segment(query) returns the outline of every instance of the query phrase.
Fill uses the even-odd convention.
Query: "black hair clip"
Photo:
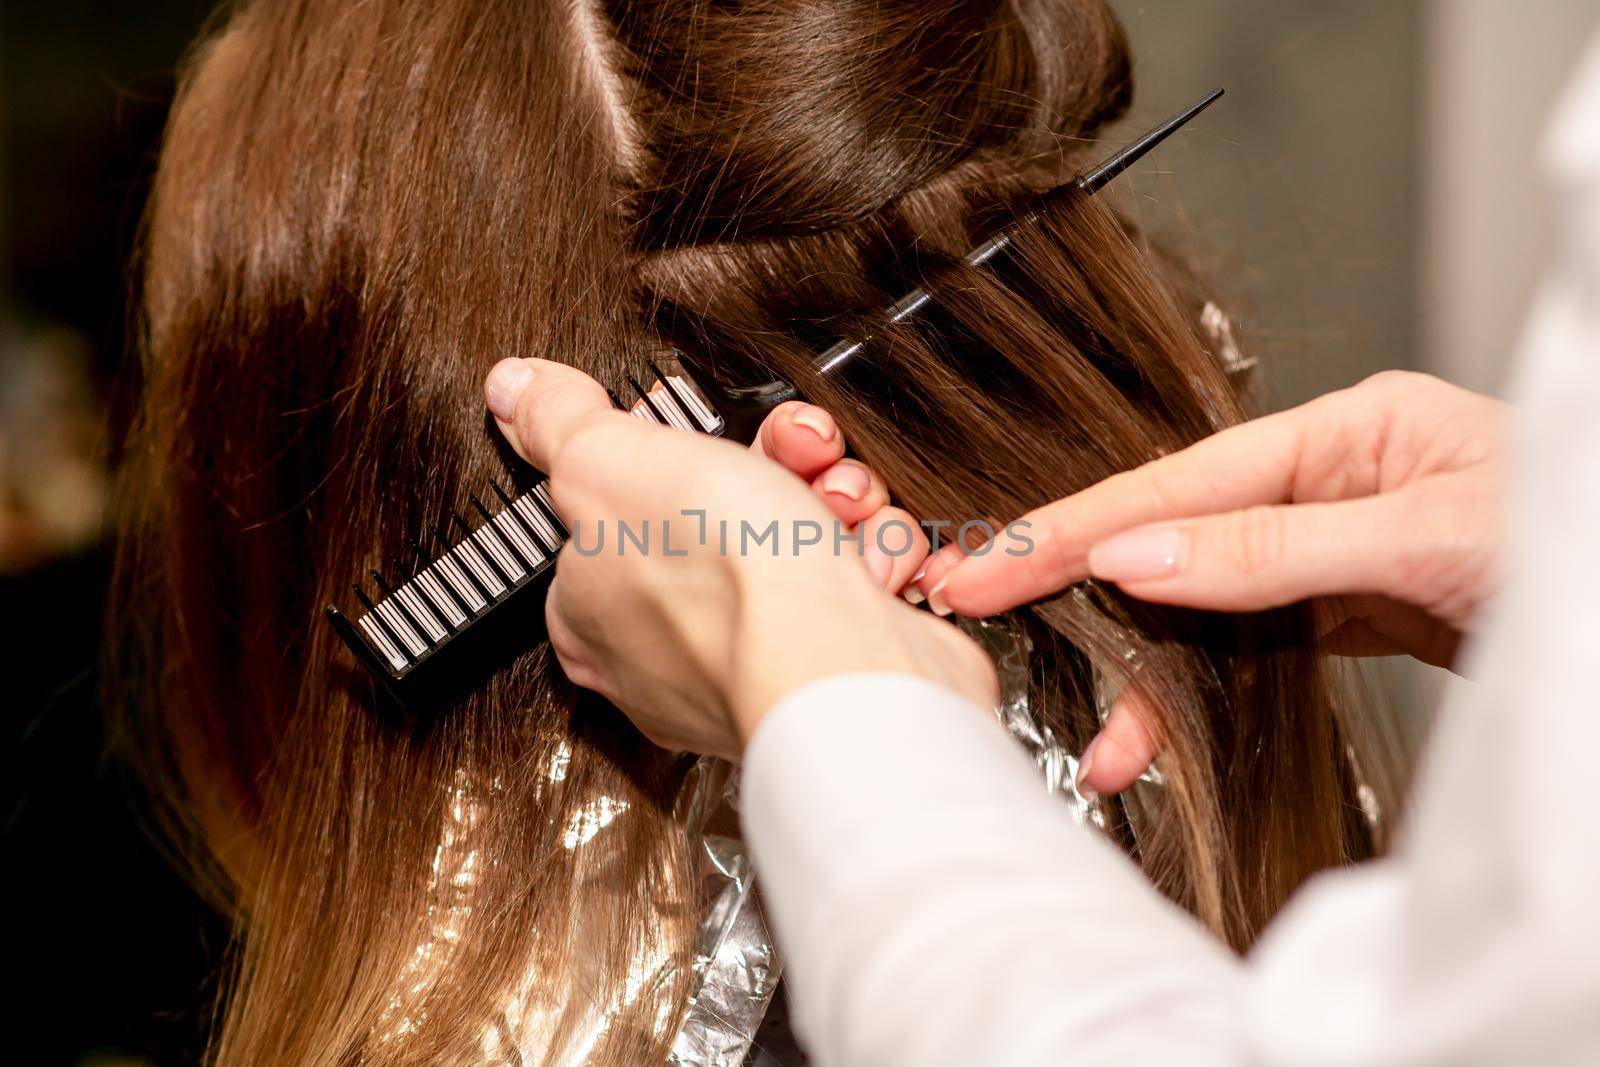
[[[353,589],[362,610],[353,621],[335,606],[326,608],[331,623],[355,656],[405,709],[418,712],[480,684],[486,674],[526,649],[542,629],[544,592],[568,533],[555,511],[544,479],[522,486],[489,485],[493,500],[468,497],[476,526],[455,510],[430,532],[435,546],[414,539],[411,559],[393,559],[392,580],[372,569],[376,600],[358,582]],[[627,403],[612,393],[613,404],[647,421],[748,442],[769,411],[801,394],[783,380],[754,387],[727,387],[680,353],[677,366],[649,363],[650,385],[629,377],[626,384],[636,399]],[[1043,194],[1033,209],[1014,219],[962,257],[970,266],[983,266],[1011,245],[1019,228],[1036,219],[1051,199],[1072,189],[1091,196],[1224,94],[1220,87],[1075,180]],[[860,336],[838,341],[814,360],[818,375],[837,374],[861,354],[871,338]],[[933,292],[919,286],[885,309],[887,323],[906,321],[935,300]]]

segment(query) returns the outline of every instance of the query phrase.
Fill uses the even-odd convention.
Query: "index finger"
[[[623,419],[629,417],[615,409],[606,390],[590,376],[571,366],[537,358],[508,358],[495,365],[485,381],[485,399],[501,432],[520,457],[541,470],[549,471],[558,448],[581,424],[610,412]]]
[[[1304,412],[1295,409],[1230,427],[1183,450],[1113,476],[1078,493],[1030,511],[1008,529],[1017,529],[1031,544],[1026,551],[985,553],[964,558],[948,572],[936,601],[963,615],[980,617],[994,614],[1055,593],[1088,577],[1087,553],[1092,545],[1119,531],[1158,520],[1184,518],[1289,500],[1303,447]]]

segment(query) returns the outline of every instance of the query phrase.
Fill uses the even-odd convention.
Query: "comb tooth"
[[[609,398],[614,407],[623,411],[627,411],[628,407],[623,403],[616,393],[609,389],[605,390]]]
[[[629,374],[625,379],[631,387],[635,396],[645,405],[641,408],[638,402],[630,403],[625,410],[632,415],[648,421],[661,421],[650,402],[647,395],[636,380]]]
[[[471,608],[469,604],[467,613],[469,617],[488,605],[493,598],[474,573],[471,565],[458,564],[453,547],[441,526],[434,526],[433,531],[435,536],[445,548],[445,552],[439,557],[439,564],[454,588],[457,577],[471,589],[474,596],[481,601],[479,608]],[[455,588],[456,592],[461,593],[461,588]]]
[[[438,561],[431,569],[437,571],[436,583],[450,599],[462,615],[463,624],[475,614],[475,610],[468,602],[462,590],[455,585],[458,579],[450,571],[445,561]],[[464,579],[460,579],[464,583]]]
[[[508,589],[515,586],[522,570],[521,565],[513,558],[499,534],[489,523],[485,523],[474,535],[474,542],[483,549],[482,555],[493,565]]]
[[[356,596],[366,610],[366,618],[372,619],[377,627],[389,637],[395,647],[404,657],[407,664],[414,664],[417,658],[411,653],[407,644],[379,611],[363,589],[358,585],[353,585]]]
[[[696,413],[689,409],[683,398],[676,390],[671,382],[654,361],[646,361],[653,378],[660,384],[662,400],[682,416],[682,428],[708,430]]]
[[[490,526],[490,521],[493,516],[478,498],[469,494],[467,498],[483,518],[483,525],[478,527],[467,540],[476,549],[483,549],[479,556],[488,560],[499,580],[505,584],[507,589],[518,583],[510,571],[513,562],[503,555],[507,548],[499,542],[499,537]]]
[[[654,415],[655,421],[667,425],[672,425],[671,421],[663,412],[651,395],[633,375],[629,374],[627,378],[628,383],[644,403],[649,411]]]
[[[405,613],[397,608],[394,602],[386,599],[378,604],[378,614],[389,622],[391,630],[399,635],[404,645],[408,647],[411,653],[420,659],[428,650],[428,644],[420,635],[416,624],[407,620]]]
[[[532,573],[544,560],[544,555],[528,537],[515,513],[509,506],[509,500],[497,483],[490,483],[499,500],[505,505],[492,521],[492,525],[521,563]]]
[[[452,544],[442,525],[435,525],[432,532],[445,550],[440,557],[441,564],[448,563],[472,588],[485,607],[493,601],[493,596],[479,579],[472,567],[463,561],[459,566],[456,560],[456,545]],[[469,611],[470,616],[476,611]]]
[[[391,641],[384,630],[380,628],[378,615],[363,615],[359,621],[358,630],[367,646],[379,650],[386,670],[391,671],[404,670],[413,660],[403,644],[397,644]]]
[[[681,406],[690,412],[702,432],[720,435],[726,427],[725,420],[711,408],[703,397],[710,395],[698,393],[698,386],[684,379],[666,375],[654,360],[648,363],[654,375],[672,395],[676,397]]]
[[[532,549],[537,552],[543,540],[531,526],[526,518],[517,508],[514,501],[496,480],[490,483],[493,491],[502,504],[501,516],[508,522],[514,525],[517,533],[527,542],[522,547],[526,556],[526,549]],[[541,552],[541,563],[544,556]]]
[[[469,494],[469,500],[484,521],[473,538],[486,549],[485,553],[500,572],[509,587],[515,585],[518,576],[513,575],[512,570],[520,566],[507,550],[497,530],[493,529],[493,516],[479,498],[474,494]]]
[[[420,606],[429,615],[422,620],[426,623],[429,619],[442,624],[440,636],[434,640],[441,640],[445,632],[453,632],[456,628],[449,617],[451,613],[425,573],[425,568],[417,568],[411,570],[411,577],[400,591],[404,596],[409,589],[416,603],[412,604],[414,609]],[[408,569],[398,557],[392,557],[397,569],[402,574]]]
[[[449,515],[464,535],[452,550],[467,564],[467,569],[473,573],[474,581],[485,597],[487,603],[492,604],[498,595],[490,586],[494,584],[503,584],[483,558],[471,538],[472,532],[458,512],[452,510]]]
[[[569,536],[570,532],[555,509],[549,493],[548,482],[542,482],[531,490],[530,495],[563,539]]]
[[[359,661],[381,679],[406,669],[407,661],[369,617],[364,617],[355,625],[335,605],[328,605],[326,615],[336,632]]]
[[[475,573],[481,588],[486,592],[489,602],[494,602],[507,588],[494,561],[486,559],[486,551],[480,551],[478,544],[471,540],[464,540],[457,547],[456,551],[459,556]]]
[[[430,557],[419,541],[413,541],[412,546],[419,558],[426,561],[422,573],[432,570],[437,570],[444,575],[443,580],[437,581],[437,585],[448,595],[462,613],[465,620],[474,614],[473,610],[455,587],[453,582],[445,567],[445,559]]]
[[[351,632],[359,635],[366,650],[376,650],[389,671],[403,670],[414,661],[402,642],[392,636],[383,620],[374,612],[368,612],[361,616],[356,627],[351,627]],[[358,587],[353,587],[365,603],[366,597]]]
[[[386,597],[379,608],[386,607],[397,612],[412,631],[412,636],[425,648],[434,643],[427,637],[429,630],[413,613],[403,597],[398,596],[376,569],[369,572]],[[400,630],[402,638],[407,636],[404,630]]]
[[[679,399],[657,370],[654,376],[660,381],[660,390],[643,390],[647,401],[656,411],[665,423],[681,430],[692,431],[696,429],[695,423],[684,410]],[[650,368],[655,371],[654,364]]]
[[[454,629],[444,614],[431,606],[421,597],[417,597],[412,594],[416,602],[405,601],[413,610],[412,612],[423,625],[426,630],[433,630],[426,625],[430,621],[443,624],[439,629],[439,637],[432,638],[436,642],[441,639],[447,631]],[[411,578],[406,580],[399,589],[397,596],[405,597],[411,585],[416,584],[417,572],[412,570],[397,556],[391,554],[391,561],[395,567],[397,574],[403,575],[411,570]],[[424,616],[417,610],[428,613]]]
[[[485,593],[488,602],[493,603],[506,588],[494,568],[485,559],[475,543],[464,541],[456,548],[456,554],[475,575],[479,586]]]
[[[413,579],[411,584],[418,592],[418,597],[447,631],[454,633],[466,620],[465,614],[460,612],[459,608],[442,583],[426,571],[421,571]],[[454,618],[459,614],[459,622]]]
[[[513,504],[512,509],[523,521],[526,525],[533,529],[538,540],[550,553],[558,553],[564,542],[557,523],[550,519],[537,504],[538,497],[533,490],[517,499]]]
[[[450,628],[439,612],[430,607],[423,594],[418,592],[418,588],[424,588],[414,579],[398,588],[395,595],[398,603],[405,608],[409,608],[408,616],[423,628],[421,635],[433,644],[438,644],[446,638]]]

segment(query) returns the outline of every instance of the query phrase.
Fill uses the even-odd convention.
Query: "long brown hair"
[[[611,381],[633,358],[672,343],[745,380],[784,374],[834,411],[860,452],[919,515],[1002,520],[1242,418],[1233,385],[1196,333],[1197,312],[1138,238],[1101,204],[1071,200],[1051,210],[998,272],[965,269],[954,255],[1019,197],[1070,176],[1132,97],[1125,41],[1102,0],[745,0],[368,0],[252,0],[230,9],[189,57],[161,156],[141,265],[141,401],[124,462],[112,674],[122,724],[200,881],[238,921],[212,1047],[219,1062],[438,1063],[494,1059],[536,1032],[544,1062],[659,1063],[687,993],[695,907],[672,803],[686,764],[648,745],[615,711],[567,686],[541,646],[431,722],[397,722],[376,712],[372,690],[319,617],[320,607],[511,462],[485,423],[478,383],[506,354],[562,358]],[[1350,731],[1314,653],[1306,611],[1238,619],[1156,608],[1092,588],[1022,613],[1036,646],[1034,694],[1071,744],[1092,736],[1094,668],[1132,663],[1166,745],[1165,785],[1137,820],[1111,826],[1159,886],[1236,946],[1245,946],[1290,890],[1313,870],[1371,853],[1375,840],[1354,802]],[[942,309],[919,325],[881,333],[864,370],[844,383],[812,381],[805,356],[918,279],[940,287]],[[571,848],[574,826],[605,834],[604,848]]]

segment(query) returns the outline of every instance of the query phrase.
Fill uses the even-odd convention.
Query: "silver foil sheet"
[[[668,1059],[669,1064],[687,1067],[737,1067],[744,1062],[781,975],[776,948],[762,916],[743,843],[738,836],[737,796],[738,768],[712,757],[701,757],[685,784],[687,807],[686,830],[695,867],[694,874],[709,905],[699,929],[693,967],[694,975],[690,1001]]]

